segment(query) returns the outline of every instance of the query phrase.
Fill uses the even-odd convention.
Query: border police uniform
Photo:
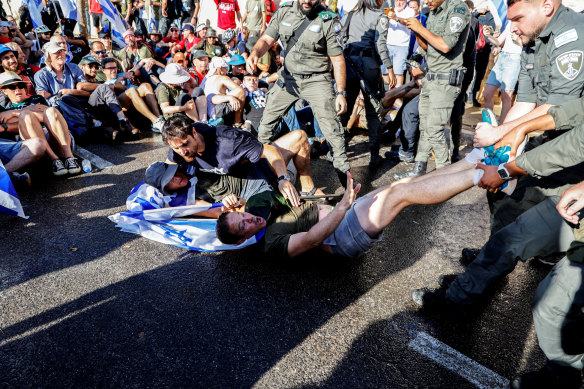
[[[381,126],[379,115],[381,108],[379,96],[384,89],[380,68],[382,62],[388,70],[393,67],[387,49],[386,38],[389,21],[387,17],[380,9],[374,10],[363,7],[362,9],[345,14],[342,23],[347,33],[345,53],[347,72],[347,112],[340,116],[343,126],[347,125],[357,97],[362,87],[360,88],[361,78],[364,88],[363,92],[369,136],[371,158],[370,167],[375,168],[379,160],[379,130]]]
[[[341,25],[336,14],[319,5],[319,13],[303,32],[294,46],[286,55],[285,64],[276,83],[267,95],[266,108],[259,127],[258,139],[263,143],[273,142],[276,127],[291,106],[300,98],[307,100],[333,152],[333,164],[337,171],[344,174],[350,167],[345,149],[344,134],[335,110],[335,94],[332,83],[330,57],[343,54],[339,41],[341,32]],[[282,4],[273,17],[264,34],[276,39],[280,38],[285,48],[295,32],[307,17],[301,11],[298,1],[290,1]]]

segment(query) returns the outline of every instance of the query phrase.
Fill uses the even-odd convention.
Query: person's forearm
[[[211,102],[215,105],[217,105],[223,103],[229,103],[231,95],[224,94],[226,95],[216,94],[211,97]]]
[[[250,55],[254,55],[259,58],[261,58],[267,51],[271,46],[267,41],[266,35],[263,35],[256,43]]]
[[[499,125],[498,129],[502,138],[506,134],[514,128],[526,122],[546,114],[550,107],[554,106],[550,104],[543,104],[528,112],[514,120],[509,121]]]
[[[427,51],[428,47],[428,45],[427,41],[418,34],[416,33],[414,33],[416,40],[418,44],[422,50]]]
[[[263,147],[262,157],[267,159],[276,177],[279,177],[287,174],[286,164],[285,163],[281,153],[277,147],[270,145],[265,144]]]
[[[98,84],[86,82],[81,82],[76,85],[76,89],[79,91],[83,91],[91,93],[92,92],[100,85]]]
[[[243,102],[244,101],[246,96],[245,94],[245,90],[241,87],[237,87],[233,89],[232,89],[227,93],[228,95],[236,97],[239,100]]]
[[[334,75],[338,91],[346,91],[346,67],[344,57],[343,55],[337,55],[339,56],[330,57],[333,65]]]
[[[175,106],[171,105],[168,103],[164,103],[160,106],[163,114],[173,114],[183,112],[186,110],[183,106]]]
[[[434,34],[427,29],[422,27],[418,33],[418,34],[427,44],[432,46],[437,50],[443,53],[448,53],[451,49],[446,43],[442,37]],[[419,45],[427,51],[427,45],[425,49],[421,44]]]

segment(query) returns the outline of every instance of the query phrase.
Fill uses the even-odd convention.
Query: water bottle
[[[82,162],[82,170],[86,173],[90,173],[92,170],[91,162],[87,159],[83,159]]]

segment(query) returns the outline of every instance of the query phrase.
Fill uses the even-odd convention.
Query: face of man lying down
[[[189,178],[186,173],[183,172],[179,170],[177,170],[177,171],[173,177],[167,185],[165,186],[165,190],[169,193],[173,193],[187,186],[189,182]]]
[[[253,236],[266,226],[266,221],[262,217],[256,216],[246,212],[245,213],[239,212],[232,212],[227,215],[227,219],[229,227],[229,231],[233,234],[240,237],[244,240],[251,238]]]

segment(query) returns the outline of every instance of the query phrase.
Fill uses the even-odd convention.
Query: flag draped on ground
[[[17,194],[11,181],[10,177],[1,161],[0,162],[0,212],[18,216],[27,219],[28,217],[24,215],[24,211],[23,210]]]
[[[194,198],[194,192],[187,192],[181,196],[165,196],[155,188],[142,182],[134,188],[127,200],[126,205],[129,211],[119,213],[108,217],[121,231],[134,233],[155,241],[195,251],[218,251],[238,249],[248,246],[257,242],[264,234],[263,230],[255,236],[249,239],[240,245],[225,245],[218,240],[215,233],[216,219],[205,219],[183,218],[204,211],[223,206],[222,202],[203,206],[192,205]]]
[[[103,10],[103,16],[110,22],[111,28],[111,32],[112,40],[120,47],[126,47],[122,34],[129,28],[127,24],[119,14],[117,8],[112,4],[110,0],[98,0]]]

